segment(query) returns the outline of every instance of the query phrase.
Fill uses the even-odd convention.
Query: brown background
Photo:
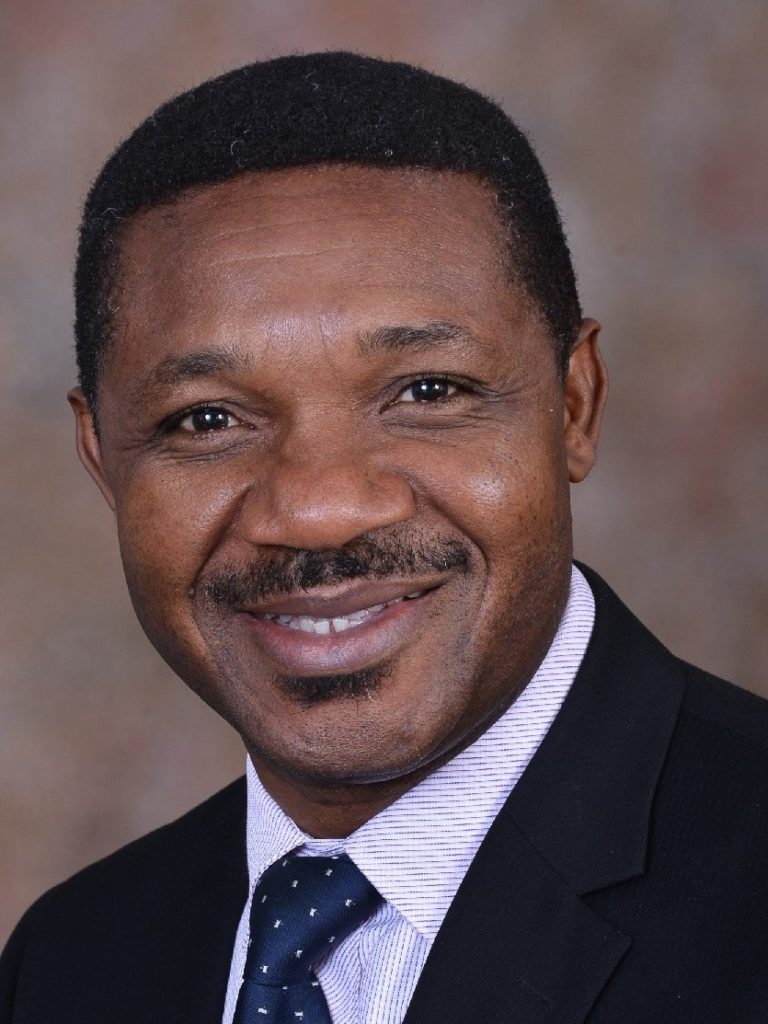
[[[167,96],[238,64],[292,50],[346,47],[415,61],[475,85],[497,97],[533,136],[565,213],[587,312],[601,318],[613,387],[600,466],[575,496],[577,553],[600,570],[657,633],[678,653],[768,695],[768,551],[765,509],[768,496],[766,290],[768,7],[763,0],[510,0],[506,1],[396,0],[358,5],[347,0],[5,0],[0,15],[2,245],[0,321],[2,509],[0,627],[0,940],[32,897],[76,868],[187,808],[240,771],[243,758],[236,738],[172,676],[141,636],[123,587],[110,515],[75,459],[64,392],[73,379],[70,280],[77,217],[87,184],[118,140]]]

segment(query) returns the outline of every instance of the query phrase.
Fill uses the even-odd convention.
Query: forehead
[[[379,323],[440,319],[458,322],[481,334],[495,333],[513,310],[519,316],[524,302],[510,285],[505,234],[493,190],[474,176],[444,172],[329,165],[250,174],[184,196],[173,204],[143,212],[128,222],[120,239],[121,348],[129,336],[140,337],[146,355],[189,344],[229,342],[234,335],[301,331],[304,338],[311,320],[320,336],[375,330]]]
[[[191,189],[169,203],[143,211],[131,218],[122,234],[122,243],[130,247],[147,242],[177,242],[182,236],[188,243],[216,241],[211,226],[258,225],[266,235],[270,227],[286,232],[292,225],[302,233],[313,223],[345,220],[345,229],[354,228],[353,241],[377,224],[383,239],[401,217],[416,218],[413,240],[429,220],[435,239],[472,226],[470,242],[475,241],[489,245],[497,258],[506,248],[497,200],[490,185],[473,174],[413,168],[384,169],[354,165],[326,164],[272,171],[247,172],[224,182]]]

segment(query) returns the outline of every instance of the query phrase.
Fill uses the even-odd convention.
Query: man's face
[[[137,613],[152,642],[177,673],[240,732],[258,767],[301,783],[353,783],[412,777],[461,747],[500,714],[530,677],[548,648],[567,596],[571,554],[568,482],[585,476],[591,464],[602,387],[594,340],[596,325],[586,325],[564,390],[546,328],[522,293],[510,284],[501,226],[488,189],[469,176],[332,166],[244,176],[134,218],[123,236],[115,337],[101,378],[99,443],[81,397],[74,393],[83,457],[115,510],[127,581]]]

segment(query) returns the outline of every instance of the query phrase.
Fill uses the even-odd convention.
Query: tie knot
[[[264,873],[255,889],[250,916],[250,948],[247,972],[253,980],[265,985],[285,985],[304,980],[308,971],[373,913],[381,899],[377,891],[345,854],[334,857],[287,857],[270,866]]]

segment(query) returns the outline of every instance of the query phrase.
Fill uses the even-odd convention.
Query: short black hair
[[[410,65],[344,52],[325,52],[282,57],[241,67],[174,97],[149,117],[113,152],[89,191],[82,219],[75,277],[76,346],[80,383],[94,412],[101,361],[111,330],[111,298],[118,271],[120,227],[137,211],[171,202],[189,189],[223,181],[248,171],[262,171],[324,163],[347,163],[385,168],[420,168],[476,174],[493,188],[506,233],[514,276],[538,307],[555,345],[562,374],[582,319],[574,272],[559,214],[544,172],[527,138],[498,105],[471,88]]]

